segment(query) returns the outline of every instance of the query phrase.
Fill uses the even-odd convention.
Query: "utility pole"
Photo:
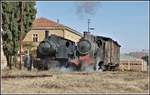
[[[88,19],[88,28],[88,32],[91,32],[89,30],[90,30],[89,26],[90,22],[90,19]]]
[[[21,18],[20,23],[21,27],[20,25],[21,29],[20,34],[20,59],[19,68],[21,71],[22,67],[22,38],[23,26],[23,13],[24,9],[23,11],[24,5],[23,7],[24,3],[22,0],[21,5]]]
[[[90,30],[94,30],[94,28],[90,28],[90,22],[91,24],[90,19],[88,19],[88,32],[90,32]]]

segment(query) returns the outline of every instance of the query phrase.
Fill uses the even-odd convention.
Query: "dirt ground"
[[[113,93],[148,93],[148,82],[149,84],[148,77],[148,73],[144,72],[140,72],[122,71],[124,72],[119,71],[115,71],[97,72],[93,72],[89,73],[83,72],[59,72],[55,70],[44,71],[40,71],[32,70],[31,72],[26,70],[18,70],[14,69],[16,70],[2,70],[1,76],[15,75],[19,76],[24,75],[41,75],[43,74],[52,75],[51,77],[47,77],[27,78],[2,78],[1,83],[1,93],[61,93],[59,94],[66,93]]]

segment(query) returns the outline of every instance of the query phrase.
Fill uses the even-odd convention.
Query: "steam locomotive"
[[[76,48],[75,42],[71,41],[72,40],[65,39],[62,37],[54,35],[48,36],[48,31],[45,31],[45,40],[42,41],[37,48],[37,57],[38,58],[34,59],[33,66],[39,70],[47,70],[51,68],[57,68],[66,67],[69,61],[70,60],[75,58],[75,54]]]
[[[119,65],[120,47],[120,45],[115,41],[110,38],[99,36],[95,36],[91,34],[89,33],[91,32],[84,32],[84,36],[81,38],[77,44],[77,46],[73,41],[54,35],[48,36],[48,32],[45,32],[45,40],[41,42],[37,48],[37,57],[34,61],[34,67],[38,69],[39,70],[47,70],[51,68],[63,68],[74,71],[93,71],[98,70],[103,71],[108,70],[112,70],[116,69]]]
[[[92,64],[94,66],[92,66],[94,70],[98,70],[102,71],[109,70],[113,70],[117,69],[118,65],[119,67],[120,52],[120,48],[121,46],[115,41],[110,38],[99,36],[95,36],[91,34],[89,33],[91,32],[84,32],[84,37],[82,37],[78,43],[77,48],[77,50],[80,54],[79,59],[81,63],[82,61],[86,68],[87,67]]]

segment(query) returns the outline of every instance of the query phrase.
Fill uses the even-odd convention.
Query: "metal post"
[[[90,30],[94,30],[94,28],[90,27],[90,22],[91,24],[90,19],[88,19],[88,32],[90,32]]]
[[[88,19],[88,33],[90,29],[89,25],[90,23],[90,19]]]
[[[22,67],[22,38],[23,26],[23,2],[22,0],[21,7],[21,22],[20,20],[21,25],[20,38],[20,61],[19,68],[21,71]]]

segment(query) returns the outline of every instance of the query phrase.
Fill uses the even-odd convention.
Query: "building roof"
[[[142,58],[143,56],[147,56],[148,54],[148,52],[140,51],[136,51],[138,52],[129,52],[128,54],[137,58]]]
[[[57,26],[63,27],[63,25],[53,21],[46,18],[40,17],[41,18],[37,18],[33,21],[32,26],[33,27],[59,27]]]
[[[33,21],[32,25],[32,29],[67,29],[71,31],[71,32],[76,34],[80,36],[81,36],[83,35],[79,32],[78,32],[75,30],[69,27],[64,25],[48,19],[47,18],[39,17],[40,18],[37,18]]]
[[[82,33],[78,32],[75,30],[67,26],[63,26],[66,28],[64,29],[67,29],[80,36],[82,36]]]

